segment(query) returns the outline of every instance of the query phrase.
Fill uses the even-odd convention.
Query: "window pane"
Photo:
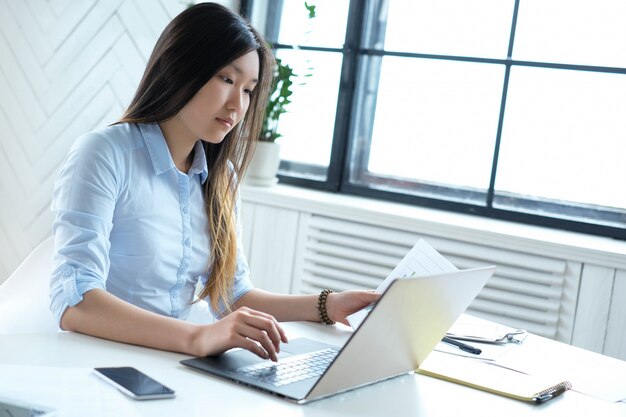
[[[374,117],[369,157],[364,168],[372,174],[453,187],[466,187],[483,191],[488,189],[501,99],[505,66],[462,62],[386,57],[382,63],[374,115],[362,110],[360,124]],[[362,149],[355,148],[354,160],[368,143],[363,137],[358,137],[356,141]]]
[[[626,67],[626,2],[622,0],[544,0],[538,1],[522,0],[519,9],[513,55],[513,59],[522,60],[603,66]]]
[[[512,67],[495,192],[504,196],[513,194],[530,196],[549,200],[611,207],[626,213],[626,195],[623,191],[623,184],[626,173],[624,158],[626,154],[626,126],[623,121],[626,110],[626,75],[536,68]]]
[[[283,136],[277,140],[281,145],[281,159],[327,167],[330,159],[330,152],[332,143],[341,67],[342,57],[341,53],[336,53],[290,50],[281,49],[277,53],[277,57],[281,59],[283,63],[290,65],[298,76],[294,81],[292,88],[293,94],[291,98],[292,102],[286,107],[287,112],[281,116],[279,123],[278,130]]]
[[[514,0],[419,0],[415,1],[390,1],[386,25],[385,50],[448,55],[487,57],[504,59],[507,55],[513,12]],[[379,15],[383,20],[385,15],[381,13]]]
[[[308,2],[316,6],[316,16],[308,19],[308,12],[304,5],[304,1],[287,0],[282,2],[282,11],[278,41],[283,44],[337,48],[341,48],[344,44],[349,2],[348,0],[317,0]]]

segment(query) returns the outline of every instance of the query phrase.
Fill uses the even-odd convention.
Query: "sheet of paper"
[[[433,352],[420,366],[417,372],[439,377],[457,383],[522,400],[529,401],[542,391],[555,387],[567,381],[557,376],[530,375],[497,366],[489,362],[477,361]]]
[[[448,336],[461,340],[472,342],[510,344],[515,344],[506,337],[510,336],[515,340],[522,342],[528,336],[525,330],[514,328],[489,321],[473,316],[462,314],[447,332]]]
[[[413,247],[401,261],[387,277],[378,287],[376,291],[382,293],[396,279],[428,276],[456,271],[458,269],[434,249],[424,239],[419,239]],[[347,318],[353,329],[357,329],[372,308],[369,307],[351,315]]]
[[[457,268],[440,254],[423,239],[419,240],[382,283],[378,287],[376,291],[382,293],[395,279],[402,278],[421,277],[451,272],[458,270]]]
[[[626,383],[624,377],[626,373],[626,362],[581,349],[570,347],[564,349],[557,343],[546,344],[529,337],[523,344],[521,349],[513,349],[497,359],[498,364],[526,373],[534,375],[559,375],[571,382],[574,390],[604,400],[615,402],[626,399]]]
[[[127,416],[140,416],[139,412],[132,406],[131,401],[127,399],[117,390],[94,375],[92,370],[88,368],[66,368],[12,365],[0,364],[0,392],[5,399],[11,399],[19,402],[32,403],[57,410],[58,416],[71,417],[89,417],[122,415]]]
[[[483,361],[494,361],[506,353],[509,349],[515,349],[518,345],[510,343],[506,344],[494,344],[474,342],[465,342],[473,347],[479,348],[482,352],[478,355],[463,351],[457,347],[451,345],[444,342],[439,342],[433,350],[443,353],[466,357],[471,359],[475,359]]]

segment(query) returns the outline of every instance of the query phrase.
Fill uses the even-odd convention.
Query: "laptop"
[[[233,349],[219,355],[181,360],[182,364],[208,374],[272,394],[287,400],[301,404],[412,372],[419,367],[459,316],[463,313],[495,271],[495,267],[491,266],[422,277],[398,279],[390,284],[362,323],[342,347],[330,345],[319,341],[303,338],[295,339],[286,344],[282,344],[278,363],[261,359],[247,350]]]
[[[0,417],[28,417],[32,416],[45,417],[57,417],[57,412],[50,408],[12,399],[0,397]]]

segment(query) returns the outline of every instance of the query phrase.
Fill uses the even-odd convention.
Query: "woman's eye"
[[[244,93],[249,94],[247,95],[252,95],[254,91],[250,89],[244,89]]]
[[[233,84],[234,83],[232,79],[228,78],[229,77],[222,76],[223,81],[224,81],[229,84]]]

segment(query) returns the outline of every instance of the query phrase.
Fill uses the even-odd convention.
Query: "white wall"
[[[58,168],[73,141],[82,133],[112,123],[118,119],[134,93],[157,37],[168,22],[193,1],[161,0],[0,0],[0,283],[4,281],[28,253],[51,232],[52,217],[49,208],[52,189]],[[231,7],[238,7],[238,0],[220,2]]]

